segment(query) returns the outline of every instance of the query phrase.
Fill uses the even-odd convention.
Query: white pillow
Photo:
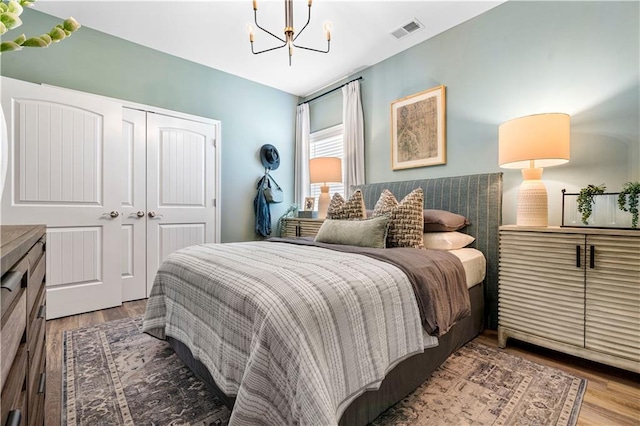
[[[432,232],[424,233],[423,237],[424,247],[428,249],[453,250],[462,248],[472,243],[476,238],[464,233],[453,231],[451,232]]]

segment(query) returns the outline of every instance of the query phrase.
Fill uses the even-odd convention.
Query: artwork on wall
[[[391,129],[392,169],[395,170],[443,164],[446,164],[446,153],[445,86],[441,85],[422,92],[417,93],[395,101],[391,103]]]

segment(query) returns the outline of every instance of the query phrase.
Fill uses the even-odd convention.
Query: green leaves
[[[22,46],[29,47],[47,47],[53,42],[58,42],[69,36],[74,32],[78,30],[81,26],[73,17],[69,17],[60,24],[57,25],[48,32],[39,36],[27,37],[24,34],[12,41],[3,41],[0,45],[0,53],[21,50]],[[24,7],[30,7],[35,1],[23,0],[18,1],[14,0],[0,0],[0,35],[3,35],[9,31],[22,25],[22,21],[19,16],[22,14]]]
[[[581,189],[577,198],[578,210],[582,215],[582,223],[588,226],[588,220],[591,215],[594,202],[594,195],[601,195],[606,191],[606,187],[603,183],[601,186],[597,186],[589,184],[587,187]]]
[[[619,193],[618,200],[618,205],[620,210],[632,213],[632,228],[637,228],[638,223],[639,211],[638,207],[639,203],[640,189],[640,182],[628,182],[623,185],[622,191]]]

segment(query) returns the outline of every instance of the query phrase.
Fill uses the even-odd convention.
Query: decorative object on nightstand
[[[337,183],[342,182],[342,160],[337,157],[318,157],[310,160],[309,165],[309,169],[310,183],[321,183],[321,193],[318,200],[318,218],[322,219],[326,218],[327,210],[330,202],[329,187],[326,183]]]
[[[589,184],[588,186],[580,190],[577,199],[578,210],[582,215],[581,220],[584,225],[588,225],[588,221],[592,213],[595,202],[594,196],[598,195],[602,195],[606,191],[606,187],[604,184],[597,186]]]
[[[638,230],[632,226],[633,220],[633,215],[630,210],[634,207],[630,206],[626,211],[620,207],[620,192],[604,192],[606,189],[604,184],[599,187],[589,185],[578,192],[571,193],[566,191],[566,189],[562,189],[562,214],[561,227],[604,229],[628,229]]]
[[[543,168],[568,163],[570,156],[570,115],[559,113],[549,113],[521,117],[506,122],[499,126],[499,165],[504,168],[522,168],[523,181],[518,192],[517,213],[517,226],[537,226],[544,227],[548,225],[548,203],[546,187],[541,179]]]
[[[637,228],[639,212],[638,208],[640,192],[640,182],[629,182],[625,183],[618,197],[618,205],[620,210],[631,213],[632,217],[632,228]]]
[[[298,217],[301,218],[317,219],[318,215],[318,211],[314,211],[315,203],[315,197],[305,197],[304,202],[304,209],[298,212]]]

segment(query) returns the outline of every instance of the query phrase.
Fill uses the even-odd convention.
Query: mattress
[[[463,249],[449,250],[449,252],[457,256],[462,262],[466,275],[467,288],[470,288],[484,281],[486,273],[486,259],[481,251],[473,248],[461,248]]]

